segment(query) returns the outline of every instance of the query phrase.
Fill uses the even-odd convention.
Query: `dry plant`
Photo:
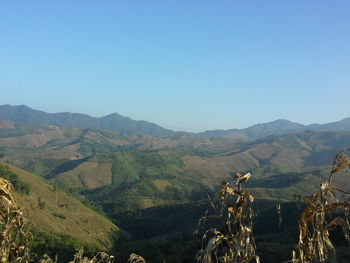
[[[345,149],[336,154],[328,180],[321,182],[319,192],[303,199],[306,205],[300,216],[299,225],[299,240],[297,245],[293,252],[292,263],[302,263],[325,262],[330,261],[335,262],[335,248],[329,237],[329,231],[337,226],[340,226],[346,238],[349,242],[349,234],[348,209],[350,208],[350,204],[345,201],[340,201],[338,196],[339,194],[348,195],[350,194],[332,185],[332,181],[334,174],[340,171],[350,167],[350,159],[345,153],[349,151],[350,149]],[[344,212],[344,217],[336,217],[331,220],[326,221],[326,215],[341,208]]]
[[[100,252],[90,258],[86,256],[84,256],[84,250],[85,249],[81,248],[76,250],[76,252],[72,261],[69,261],[69,263],[113,263],[114,261],[114,256],[112,256],[104,252]],[[42,258],[39,261],[39,263],[57,263],[58,259],[56,255],[55,260],[51,259],[47,254],[44,254]]]
[[[145,259],[142,257],[134,253],[132,253],[132,255],[131,253],[127,262],[128,263],[146,263]]]
[[[84,250],[85,249],[82,248],[78,249],[74,256],[74,259],[68,263],[113,263],[114,261],[114,256],[108,254],[104,252],[100,252],[93,256],[92,257],[91,259],[85,256],[83,256],[84,252]]]
[[[0,232],[0,261],[3,263],[7,262],[24,263],[30,261],[30,256],[28,244],[29,240],[30,234],[25,227],[25,224],[23,216],[23,211],[17,204],[14,198],[11,193],[11,183],[3,178],[0,178]]]
[[[253,214],[252,204],[254,200],[253,196],[246,191],[241,189],[241,184],[249,179],[251,175],[250,173],[244,174],[236,173],[235,187],[231,187],[227,181],[221,184],[219,204],[215,204],[212,199],[208,195],[210,207],[214,210],[214,214],[208,215],[208,209],[204,216],[200,218],[198,228],[202,225],[209,219],[213,219],[219,224],[219,228],[211,228],[205,231],[202,240],[203,243],[202,248],[196,255],[196,260],[203,263],[220,262],[224,263],[228,262],[237,263],[261,262],[255,252],[256,248],[253,233]]]
[[[79,248],[81,249],[77,249],[76,253],[74,254],[74,258],[71,262],[70,260],[69,263],[114,263],[116,258],[112,255],[110,255],[105,252],[99,252],[95,255],[94,255],[90,258],[86,256],[84,256],[84,248]],[[142,257],[134,253],[131,253],[127,262],[128,263],[146,263],[145,259]],[[58,259],[57,258],[54,260],[50,258],[47,254],[44,254],[42,258],[39,261],[39,263],[57,263]]]
[[[276,210],[278,217],[278,228],[281,229],[282,221],[283,221],[282,218],[281,210],[281,206],[278,202],[278,204],[276,204]]]

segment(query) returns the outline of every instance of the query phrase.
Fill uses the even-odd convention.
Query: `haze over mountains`
[[[174,135],[174,132],[161,127],[155,124],[144,121],[135,121],[127,117],[115,113],[99,118],[92,117],[86,114],[63,112],[65,113],[56,113],[52,114],[32,109],[24,105],[18,106],[2,105],[0,108],[0,119],[30,124],[41,124],[87,128],[95,128],[113,130],[122,133],[129,134],[142,133],[152,135],[158,137],[164,137]]]
[[[271,135],[280,135],[308,130],[317,131],[345,131],[350,130],[350,117],[342,120],[324,124],[317,124],[305,125],[282,119],[276,120],[271,122],[254,125],[250,127],[242,129],[216,130],[212,130],[196,133],[182,132],[178,132],[166,129],[156,124],[145,121],[136,121],[116,113],[111,114],[98,118],[87,115],[86,114],[65,112],[61,113],[48,113],[41,111],[32,109],[24,105],[17,106],[5,105],[0,105],[0,120],[6,120],[23,123],[32,124],[38,124],[87,128],[94,128],[115,131],[124,134],[144,134],[160,138],[180,135],[185,134],[198,137],[222,137],[232,139],[255,139],[265,137]]]

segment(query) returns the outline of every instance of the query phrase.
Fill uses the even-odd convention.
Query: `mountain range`
[[[197,137],[222,137],[232,139],[255,139],[265,137],[271,135],[279,135],[308,130],[317,131],[346,131],[350,130],[350,118],[324,124],[317,124],[305,125],[282,119],[276,120],[271,122],[254,125],[250,127],[242,129],[214,130],[209,130],[204,132],[194,133],[173,131],[162,127],[154,123],[143,121],[136,121],[116,113],[114,113],[98,118],[90,116],[86,114],[65,112],[61,113],[48,113],[41,111],[32,109],[24,105],[17,106],[5,105],[0,105],[0,120],[6,120],[23,123],[32,124],[38,124],[87,128],[94,128],[115,131],[122,134],[144,134],[160,138],[164,137],[177,136],[185,134]]]
[[[19,195],[19,199],[23,198],[23,205],[34,210],[31,220],[38,224],[43,224],[48,232],[52,223],[60,222],[51,228],[56,234],[71,232],[64,227],[64,223],[76,224],[77,233],[68,233],[73,238],[83,241],[86,235],[95,235],[92,243],[97,246],[111,247],[113,241],[108,238],[108,228],[113,232],[132,239],[129,251],[122,247],[128,254],[135,251],[134,242],[146,242],[142,253],[153,262],[181,262],[190,262],[190,260],[179,260],[179,255],[193,257],[185,251],[184,241],[189,232],[188,247],[192,245],[192,234],[199,218],[207,208],[206,199],[208,193],[212,194],[223,180],[231,180],[233,172],[250,172],[254,176],[244,185],[257,199],[258,214],[269,213],[266,219],[260,219],[262,229],[267,229],[266,224],[275,224],[270,219],[275,217],[275,202],[295,207],[291,209],[282,208],[285,223],[289,217],[297,220],[301,197],[316,192],[320,183],[329,173],[334,154],[343,148],[348,148],[350,144],[350,119],[326,124],[303,125],[285,120],[278,120],[241,129],[207,131],[202,133],[179,133],[168,130],[164,133],[161,127],[147,122],[140,122],[115,114],[99,118],[94,118],[84,114],[66,113],[51,114],[31,109],[25,106],[0,106],[0,153],[4,153],[2,159],[32,190],[26,195]],[[87,210],[79,203],[80,210],[89,212],[88,220],[70,210],[80,202],[72,202],[62,190],[68,192],[81,200],[89,202],[113,222],[105,221],[100,230],[104,232],[103,240],[91,230],[101,217],[96,215],[96,220],[90,219],[94,211]],[[350,186],[347,174],[337,174],[334,184],[346,192],[350,192]],[[176,245],[164,253],[162,241],[174,237],[168,242]],[[159,247],[151,249],[148,242],[157,243]],[[278,247],[280,239],[276,236],[273,245]],[[260,236],[262,244],[271,237]],[[34,176],[15,167],[20,168],[42,177]],[[156,253],[163,255],[160,259],[155,259]],[[285,254],[280,246],[280,254]],[[174,254],[174,261],[169,259]]]
[[[256,139],[261,138],[272,135],[279,135],[298,132],[305,131],[350,131],[350,117],[342,120],[328,123],[324,124],[317,124],[305,125],[283,119],[279,119],[268,123],[257,124],[247,128],[241,129],[217,130],[212,130],[204,132],[197,134],[197,136],[206,137],[222,137],[234,139]]]
[[[24,105],[17,106],[3,105],[0,108],[0,119],[29,124],[40,124],[86,128],[95,128],[116,131],[123,134],[134,134],[141,133],[151,135],[157,137],[165,137],[175,135],[175,132],[161,127],[153,123],[142,121],[136,121],[115,113],[104,116],[100,118],[96,118],[85,114],[64,112],[62,113],[54,113],[52,114],[37,110],[32,109]]]
[[[150,183],[156,185],[161,181],[163,185],[175,185],[164,182],[185,176],[186,180],[190,178],[210,187],[215,187],[220,180],[227,178],[228,174],[233,171],[253,171],[265,167],[280,167],[272,174],[283,174],[287,172],[311,171],[322,166],[328,165],[334,153],[350,145],[350,131],[325,132],[305,131],[290,134],[278,135],[273,135],[248,141],[244,140],[236,141],[225,138],[204,138],[185,135],[163,138],[157,138],[145,135],[123,135],[116,132],[95,129],[22,124],[9,121],[0,120],[0,151],[4,153],[4,160],[22,168],[70,187],[77,188],[93,189],[113,184],[137,182],[141,180],[157,180]],[[264,177],[272,171],[263,173]]]

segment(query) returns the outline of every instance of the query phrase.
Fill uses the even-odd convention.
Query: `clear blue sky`
[[[317,122],[321,123],[338,120],[350,116],[350,1],[303,0],[283,1],[231,1],[194,0],[158,1],[148,0],[102,1],[76,0],[45,1],[2,1],[0,8],[0,104],[27,105],[33,108],[51,112],[65,111],[86,113],[95,116],[100,116],[115,112],[139,120],[143,119],[174,130],[199,131],[210,129],[242,128],[254,124],[282,118],[306,124]]]

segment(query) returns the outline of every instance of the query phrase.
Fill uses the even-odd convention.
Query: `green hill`
[[[100,249],[107,250],[111,248],[113,244],[112,236],[117,235],[120,230],[117,226],[112,223],[107,219],[91,209],[85,206],[75,198],[58,189],[47,183],[41,178],[6,163],[0,163],[0,168],[3,172],[2,176],[7,173],[14,174],[21,183],[31,189],[26,193],[15,191],[14,195],[20,206],[25,208],[25,215],[34,231],[36,231],[67,236],[86,244],[90,244]]]
[[[185,170],[183,161],[177,156],[170,154],[150,152],[130,151],[120,151],[118,152],[104,153],[98,154],[86,159],[70,170],[59,173],[53,176],[50,180],[69,189],[81,190],[85,190],[84,194],[93,200],[104,206],[109,206],[104,210],[109,213],[115,212],[111,207],[122,207],[123,209],[142,208],[173,203],[192,201],[196,195],[200,195],[204,196],[210,190],[206,186],[190,177]],[[59,171],[59,167],[55,170]]]

